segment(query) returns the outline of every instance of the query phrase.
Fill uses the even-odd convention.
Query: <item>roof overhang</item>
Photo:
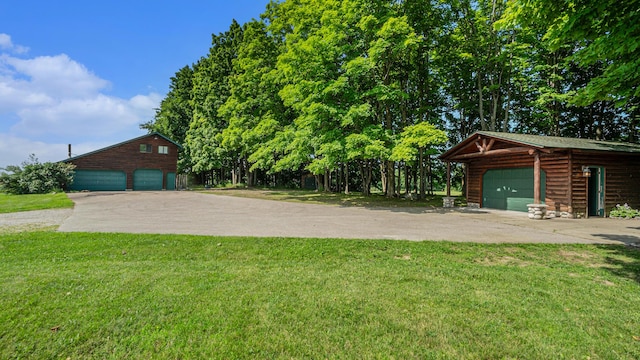
[[[640,145],[636,144],[600,141],[587,139],[567,138],[522,134],[500,133],[496,132],[478,131],[439,156],[440,160],[454,162],[468,162],[488,156],[507,156],[517,154],[551,153],[559,151],[565,151],[595,153],[614,153],[628,155],[640,155]]]

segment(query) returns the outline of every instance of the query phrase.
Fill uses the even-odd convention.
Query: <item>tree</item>
[[[640,96],[640,74],[637,70],[640,66],[640,1],[636,0],[623,1],[607,0],[588,0],[576,2],[565,1],[539,0],[528,1],[514,0],[509,3],[506,19],[517,21],[525,25],[535,21],[540,21],[548,25],[545,35],[545,39],[550,49],[555,50],[567,45],[579,44],[577,50],[570,58],[580,66],[586,67],[599,63],[604,64],[604,71],[590,80],[586,86],[573,94],[571,101],[582,106],[600,100],[614,100],[622,104],[634,101]]]
[[[427,122],[423,122],[406,127],[399,136],[398,144],[394,148],[390,158],[396,161],[410,161],[418,163],[420,184],[419,198],[423,200],[426,196],[426,187],[425,162],[424,155],[431,155],[435,153],[434,148],[436,146],[445,144],[448,140],[446,133]]]
[[[73,181],[73,177],[75,165],[61,162],[55,163],[48,162],[40,163],[33,153],[31,154],[29,160],[22,163],[22,166],[9,166],[0,173],[0,189],[8,193],[15,194],[39,194],[48,193],[54,191],[60,191],[67,188]]]
[[[163,100],[161,101],[160,108],[156,110],[154,120],[139,126],[151,132],[158,132],[167,136],[177,143],[184,144],[186,139],[187,132],[193,117],[193,107],[190,100],[193,87],[193,78],[194,72],[191,67],[185,66],[177,72],[171,79],[170,90]],[[191,163],[187,151],[181,151],[179,155],[178,166],[178,171],[183,172],[191,167]]]
[[[227,152],[234,155],[240,161],[246,162],[252,156],[249,172],[248,185],[253,186],[256,180],[254,174],[257,169],[269,170],[270,166],[263,166],[270,162],[258,161],[253,155],[257,153],[261,147],[268,143],[283,126],[290,122],[287,110],[279,97],[275,96],[279,89],[272,74],[279,54],[279,48],[275,38],[268,35],[264,22],[253,21],[245,25],[243,39],[238,48],[238,54],[233,64],[234,68],[233,75],[229,77],[230,95],[226,102],[218,109],[218,115],[229,124],[218,136],[218,140]]]
[[[193,118],[186,134],[185,148],[191,159],[193,172],[204,173],[227,166],[232,168],[234,185],[240,180],[240,174],[241,164],[227,154],[221,144],[218,136],[228,125],[225,119],[218,115],[218,110],[226,101],[230,95],[229,79],[233,73],[233,61],[237,56],[237,50],[242,38],[242,27],[234,20],[227,32],[212,36],[212,44],[208,56],[202,59],[194,66],[193,87],[191,95],[191,105],[193,109]]]

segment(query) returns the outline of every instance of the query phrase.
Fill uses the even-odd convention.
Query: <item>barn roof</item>
[[[70,161],[87,156],[107,150],[113,148],[117,147],[124,144],[140,140],[149,137],[153,136],[157,136],[162,138],[174,144],[180,149],[182,149],[182,146],[169,138],[158,132],[153,132],[131,139],[109,146],[83,154],[68,158],[61,161],[62,162],[66,162]]]
[[[467,146],[471,145],[480,138],[490,139],[494,139],[518,146],[525,146],[538,149],[574,149],[586,151],[629,153],[640,154],[640,145],[636,144],[617,142],[603,141],[587,139],[546,136],[483,131],[478,131],[449,150],[439,157],[446,160],[456,155]]]

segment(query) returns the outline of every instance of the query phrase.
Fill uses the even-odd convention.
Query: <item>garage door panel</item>
[[[134,171],[134,177],[133,181],[134,185],[134,190],[163,190],[163,174],[162,170],[154,169],[139,169]]]
[[[533,173],[533,167],[529,168],[501,169],[488,170],[483,176],[483,207],[506,210],[512,210],[525,212],[528,211],[527,204],[533,203],[534,188]],[[544,203],[545,191],[546,175],[544,171],[541,171],[541,197]]]
[[[122,191],[126,190],[126,174],[121,171],[99,170],[81,170],[74,170],[74,180],[69,190],[82,191],[86,190],[91,191]]]
[[[166,190],[175,190],[176,186],[175,187],[176,181],[176,174],[172,172],[168,172],[166,176]]]

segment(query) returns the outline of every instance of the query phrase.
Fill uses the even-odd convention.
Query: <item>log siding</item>
[[[640,153],[632,151],[627,152],[609,151],[593,151],[569,148],[551,148],[513,141],[505,141],[483,134],[479,134],[483,136],[473,135],[440,157],[446,161],[461,162],[465,164],[466,172],[467,200],[468,204],[478,204],[482,207],[483,176],[488,170],[499,169],[534,167],[534,154],[539,154],[540,168],[546,175],[546,191],[542,199],[548,207],[548,211],[556,216],[583,217],[588,215],[588,196],[587,179],[583,174],[583,166],[604,168],[604,206],[605,216],[619,204],[627,204],[634,208],[640,208]],[[523,152],[523,148],[529,148],[528,152]]]

